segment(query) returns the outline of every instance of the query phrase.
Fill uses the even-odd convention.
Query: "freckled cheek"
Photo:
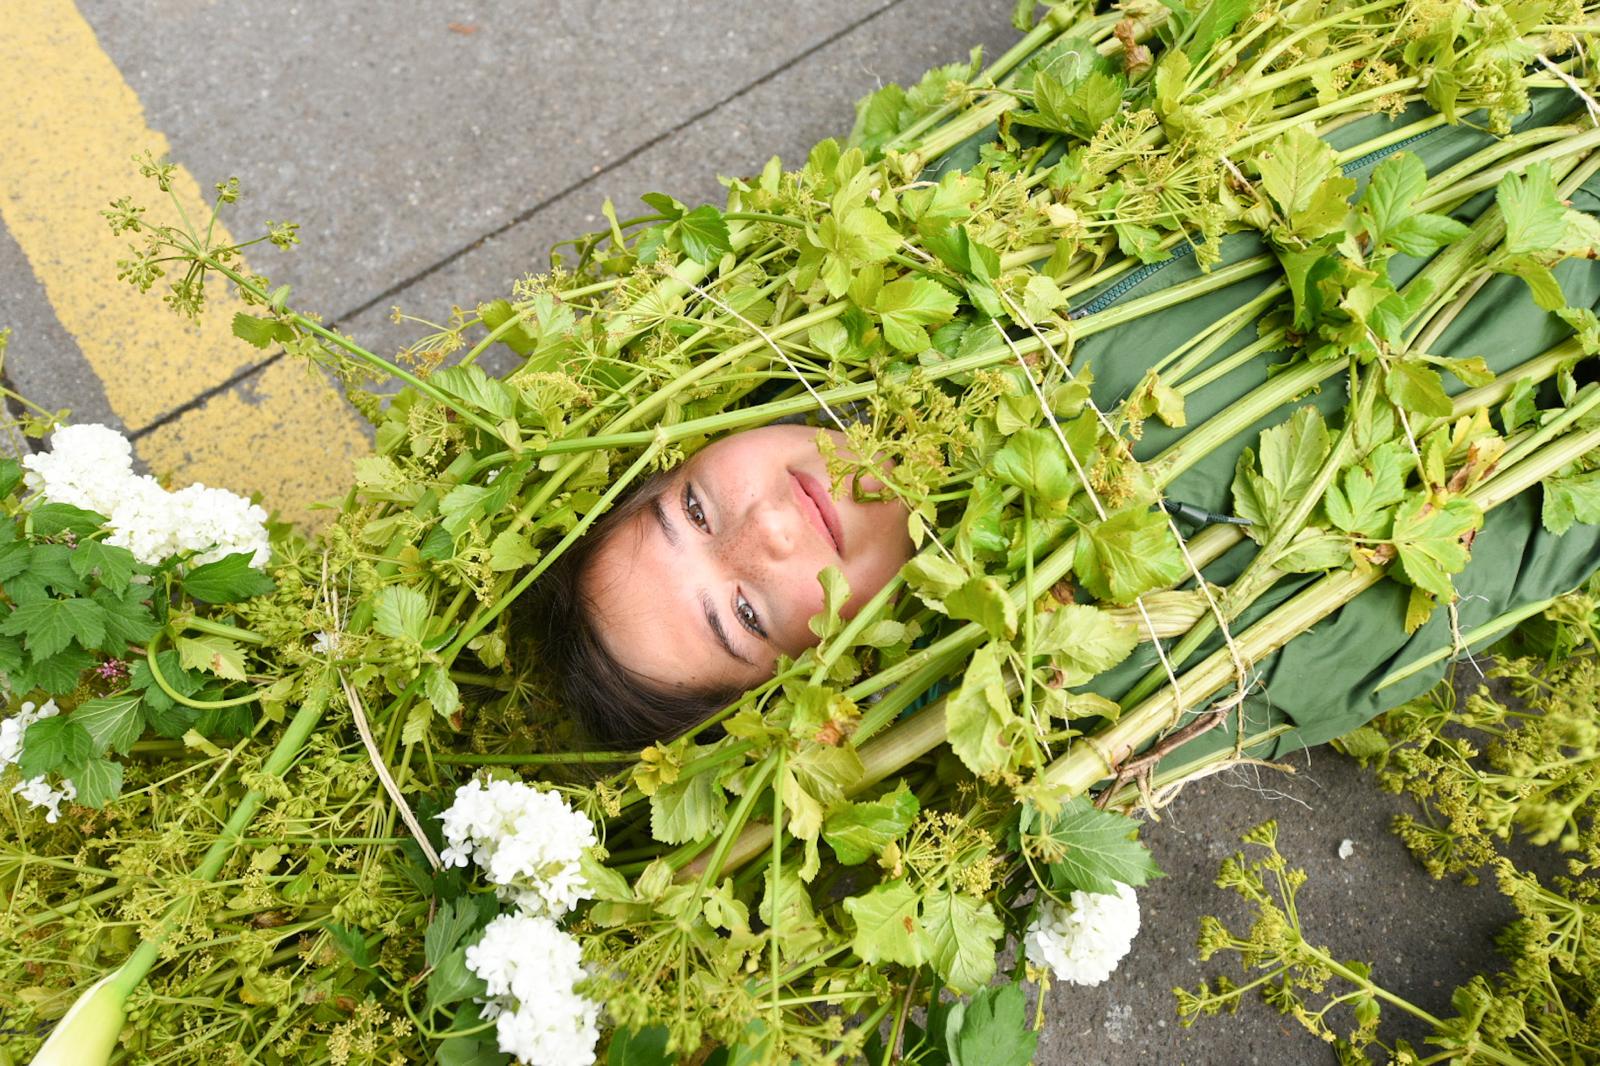
[[[785,590],[785,602],[787,606],[784,635],[782,641],[788,651],[796,653],[815,644],[816,638],[807,625],[809,619],[823,610],[823,596],[820,583],[813,578],[808,580],[793,582]]]

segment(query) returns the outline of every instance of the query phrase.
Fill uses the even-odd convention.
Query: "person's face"
[[[856,503],[846,483],[839,499],[831,498],[825,464],[816,447],[817,429],[800,426],[773,426],[736,433],[707,446],[671,474],[665,492],[618,527],[594,555],[581,579],[581,592],[590,600],[594,625],[608,651],[628,670],[666,688],[750,687],[771,676],[780,653],[795,657],[817,642],[807,623],[824,605],[818,574],[831,564],[843,572],[852,591],[841,612],[849,618],[912,556],[906,508],[897,501]],[[878,482],[862,481],[865,493],[882,489]],[[843,435],[828,430],[844,453]]]

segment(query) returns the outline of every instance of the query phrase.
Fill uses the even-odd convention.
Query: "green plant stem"
[[[441,751],[433,755],[434,761],[448,765],[489,766],[512,766],[568,764],[631,764],[638,759],[639,751],[584,751],[516,754],[510,753],[498,753],[484,754]]]
[[[1465,649],[1503,633],[1521,622],[1542,612],[1555,602],[1556,598],[1552,597],[1517,607],[1461,634],[1460,642],[1447,645],[1390,672],[1372,689],[1376,693],[1399,683],[1437,663],[1458,654]]]
[[[165,630],[155,634],[147,644],[146,655],[146,662],[152,678],[165,695],[175,702],[188,707],[201,710],[211,710],[243,705],[259,700],[262,694],[258,691],[225,700],[211,701],[194,700],[177,692],[163,675],[158,660],[160,645],[165,635]]]

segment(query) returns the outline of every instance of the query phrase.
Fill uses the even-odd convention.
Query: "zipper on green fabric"
[[[1197,246],[1186,238],[1185,243],[1177,248],[1165,259],[1158,262],[1141,265],[1103,291],[1083,306],[1068,312],[1069,320],[1080,319],[1107,309],[1160,270],[1194,253]],[[1346,177],[1373,165],[1414,143],[1432,135],[1447,127],[1434,127],[1362,156],[1343,165],[1340,170]]]

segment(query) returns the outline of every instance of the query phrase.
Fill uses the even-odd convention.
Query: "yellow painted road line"
[[[25,254],[60,322],[76,341],[102,385],[109,404],[130,430],[137,430],[261,360],[264,354],[231,336],[231,319],[244,305],[223,291],[220,278],[208,285],[208,307],[197,325],[168,311],[154,290],[144,295],[116,277],[116,261],[127,256],[127,237],[113,237],[100,212],[113,200],[130,194],[156,218],[171,222],[176,213],[132,161],[146,149],[159,157],[169,152],[166,137],[146,125],[142,106],[71,0],[0,0],[0,209],[0,218]],[[263,495],[263,502],[293,520],[306,521],[310,502],[340,493],[349,482],[350,460],[367,449],[359,419],[324,376],[282,361],[138,441],[138,453],[156,474],[179,484],[195,481]],[[172,186],[192,220],[209,217],[209,202],[189,172],[180,166]],[[218,225],[218,241],[231,240]]]

